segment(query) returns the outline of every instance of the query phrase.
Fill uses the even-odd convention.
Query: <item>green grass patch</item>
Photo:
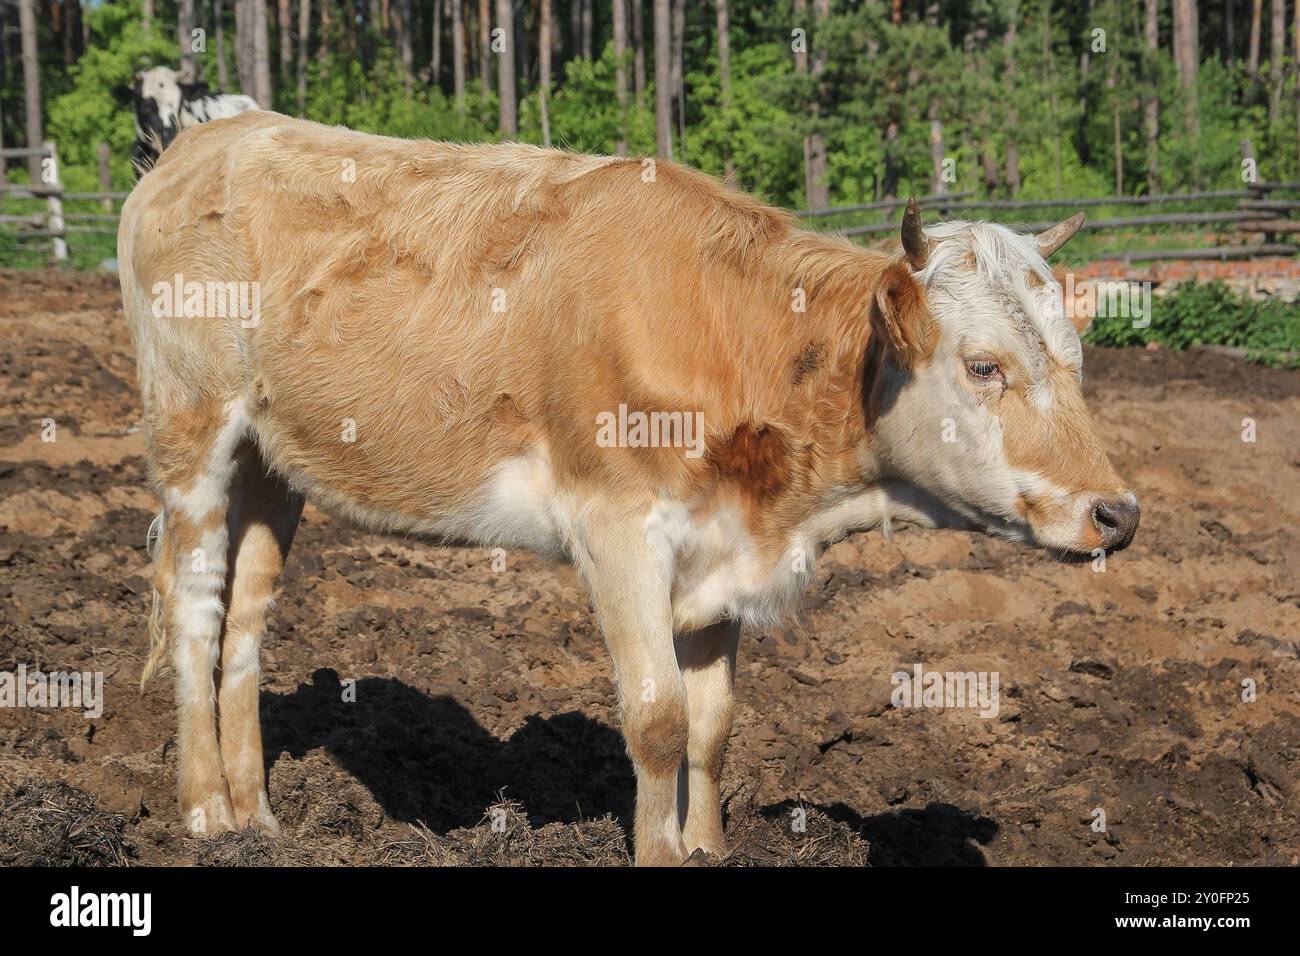
[[[1246,349],[1249,359],[1272,365],[1300,367],[1300,302],[1286,303],[1274,298],[1257,300],[1235,292],[1220,281],[1205,283],[1190,281],[1180,284],[1164,296],[1153,297],[1149,326],[1136,329],[1130,317],[1106,316],[1096,318],[1085,334],[1085,340],[1093,344],[1119,347],[1144,345],[1153,341],[1165,347],[1180,350],[1195,346],[1224,346]]]

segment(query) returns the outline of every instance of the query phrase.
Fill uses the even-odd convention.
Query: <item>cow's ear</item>
[[[178,86],[182,94],[182,98],[186,100],[193,99],[203,96],[208,95],[210,91],[206,83],[199,81],[192,83],[179,83]]]
[[[129,107],[133,105],[134,99],[134,87],[119,84],[111,88],[111,93],[115,101],[122,107]]]
[[[902,260],[893,262],[886,268],[879,281],[871,308],[872,334],[878,337],[902,368],[910,368],[928,358],[933,348],[934,328],[922,287]]]

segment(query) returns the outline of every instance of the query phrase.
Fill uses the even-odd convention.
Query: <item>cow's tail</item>
[[[141,131],[131,150],[131,164],[135,171],[138,178],[142,177],[154,167],[160,157],[165,146],[161,134],[157,131],[152,129],[147,131]]]
[[[155,583],[152,592],[152,605],[148,625],[150,648],[140,680],[140,688],[142,692],[163,661],[167,648],[167,639],[164,607],[165,603]],[[149,527],[146,544],[148,554],[152,561],[157,564],[165,516],[160,512],[154,518]]]

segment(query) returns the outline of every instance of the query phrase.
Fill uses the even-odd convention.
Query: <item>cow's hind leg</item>
[[[686,686],[689,723],[687,754],[678,773],[678,813],[682,822],[684,846],[689,853],[699,848],[719,857],[725,852],[720,800],[720,778],[726,745],[732,725],[734,669],[740,629],[737,623],[724,621],[698,631],[679,634],[675,640],[678,663]]]
[[[164,508],[155,566],[155,585],[160,612],[152,624],[153,644],[144,679],[152,675],[169,643],[175,678],[178,724],[179,797],[184,823],[193,834],[211,834],[230,829],[236,824],[224,773],[216,723],[214,671],[217,665],[224,617],[223,592],[226,586],[228,538],[227,514],[236,450],[249,425],[241,403],[206,400],[183,408],[162,410],[151,418],[151,453],[154,476],[161,486]]]
[[[218,704],[220,748],[236,823],[273,832],[279,830],[268,803],[259,716],[260,647],[275,586],[284,564],[302,512],[303,498],[292,492],[277,475],[269,474],[253,443],[247,441],[238,451],[228,513],[229,555],[226,597],[226,615],[218,678]]]

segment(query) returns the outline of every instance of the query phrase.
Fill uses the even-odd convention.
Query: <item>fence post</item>
[[[111,191],[110,155],[108,142],[100,142],[98,146],[98,163],[99,179],[101,190],[105,192]],[[105,213],[113,213],[113,200],[109,197],[105,197],[101,203],[102,208]]]
[[[43,144],[49,160],[49,169],[42,168],[42,179],[51,189],[48,198],[48,227],[51,234],[54,256],[57,262],[66,261],[68,254],[63,216],[62,193],[56,147],[54,141],[48,141]]]

